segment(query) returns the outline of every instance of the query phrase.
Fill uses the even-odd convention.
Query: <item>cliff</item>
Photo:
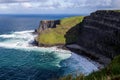
[[[49,28],[56,28],[56,26],[60,24],[60,20],[42,20],[41,22],[40,20],[40,24],[38,28],[38,29],[35,30],[37,31],[35,32],[40,33],[48,29]]]
[[[52,46],[61,45],[65,45],[66,40],[65,37],[66,32],[70,30],[68,29],[71,29],[71,27],[75,26],[81,22],[82,22],[83,18],[82,16],[78,16],[76,17],[64,18],[64,19],[52,21],[51,20],[45,21],[41,21],[40,23],[40,27],[36,30],[38,34],[37,38],[35,39],[38,44],[38,46],[47,46],[45,47]],[[72,33],[69,37],[71,42],[76,42],[77,39],[75,34],[77,34],[77,29],[73,29],[75,30],[70,33]]]
[[[119,11],[111,11],[102,10],[91,13],[91,15],[89,16],[84,17],[84,20],[82,16],[78,17],[75,17],[67,18],[60,20],[53,21],[49,20],[47,21],[45,20],[40,22],[40,26],[37,30],[37,31],[39,34],[35,41],[37,41],[39,46],[52,46],[64,44],[68,45],[71,44],[77,44],[77,45],[81,51],[83,51],[86,53],[92,53],[92,55],[96,55],[99,54],[104,55],[107,57],[111,58],[111,59],[115,57],[113,56],[119,55],[120,49],[120,13]],[[99,56],[100,55],[96,56],[99,57]]]
[[[92,12],[90,16],[85,17],[82,23],[82,25],[79,36],[77,43],[79,45],[84,48],[88,51],[98,54],[102,54],[111,58],[115,57],[115,56],[120,54],[119,51],[120,53],[120,14],[119,12],[111,11],[97,11],[93,13]]]
[[[101,11],[97,11],[90,14],[90,16],[82,17],[75,17],[67,18],[60,20],[60,24],[55,26],[56,27],[50,26],[52,28],[50,28],[47,26],[47,28],[44,26],[44,22],[39,25],[41,25],[39,29],[38,30],[39,35],[38,36],[36,39],[37,43],[38,41],[38,46],[55,46],[61,44],[66,44],[67,48],[78,53],[79,54],[87,55],[89,57],[95,58],[96,60],[101,62],[101,63],[106,65],[107,64],[111,61],[109,60],[115,58],[114,59],[110,65],[104,69],[101,69],[103,70],[96,72],[94,72],[83,79],[88,80],[114,80],[118,79],[119,80],[120,78],[119,73],[120,75],[120,56],[117,55],[120,55],[120,15],[120,11],[104,10],[99,10]],[[45,24],[47,25],[52,25],[51,24],[51,22],[46,24],[46,21]],[[119,57],[113,58],[116,56],[118,56]],[[65,80],[69,79],[67,78],[68,79],[63,79]],[[112,79],[107,79],[110,78]],[[77,78],[79,78],[78,76]]]
[[[66,31],[66,36],[65,34],[67,48],[74,52],[78,53],[82,55],[90,57],[90,58],[95,60],[105,65],[106,66],[110,63],[111,59],[112,59],[116,56],[120,54],[119,51],[120,53],[120,12],[118,11],[108,11],[102,10],[91,13],[89,16],[84,17],[83,21],[76,26],[72,27],[67,33]],[[71,38],[69,37],[74,30],[74,28],[79,28],[75,31],[78,32],[78,35],[76,35],[77,39],[75,43],[69,43],[69,41]]]
[[[114,10],[116,11],[110,10],[100,10],[95,12],[94,12],[89,15],[91,16],[86,16],[81,23],[78,24],[78,26],[75,26],[70,29],[66,34],[65,36],[66,38],[66,44],[69,49],[73,51],[77,52],[81,54],[86,55],[89,57],[94,56],[97,58],[97,61],[101,62],[105,65],[108,66],[103,69],[99,70],[101,71],[94,72],[91,74],[87,76],[82,76],[84,75],[78,76],[74,79],[83,80],[119,80],[120,78],[120,10]],[[68,37],[74,29],[74,28],[78,28],[79,35],[76,35],[77,38],[78,36],[76,43],[69,43],[70,38]],[[60,80],[67,80],[73,78],[70,76],[66,77]],[[111,64],[110,62],[109,58],[113,59],[112,60]],[[110,63],[109,65],[107,64]]]

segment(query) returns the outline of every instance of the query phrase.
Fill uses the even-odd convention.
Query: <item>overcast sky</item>
[[[100,9],[120,9],[120,0],[0,0],[0,14],[82,14],[91,13],[89,12],[94,11]]]

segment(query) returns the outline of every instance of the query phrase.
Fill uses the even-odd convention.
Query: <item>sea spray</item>
[[[64,71],[63,76],[65,75],[72,74],[74,76],[82,74],[87,75],[94,71],[97,71],[98,69],[97,65],[92,64],[95,62],[89,60],[86,58],[79,55],[75,53],[72,53],[70,58],[66,59],[65,60],[61,62],[61,66],[64,67],[62,69],[63,73]]]
[[[85,58],[81,56],[77,55],[76,54],[66,50],[59,49],[56,47],[52,47],[48,48],[42,47],[32,46],[30,43],[35,40],[33,39],[37,36],[33,34],[32,35],[33,30],[29,30],[27,31],[23,31],[13,32],[8,34],[4,34],[0,35],[0,47],[5,48],[10,50],[7,50],[12,52],[8,53],[10,54],[6,54],[10,56],[11,60],[11,65],[23,65],[22,62],[27,66],[26,63],[30,65],[34,65],[33,64],[39,67],[45,68],[50,70],[57,68],[59,69],[60,67],[60,72],[62,72],[61,76],[62,75],[66,75],[71,74],[75,75],[76,74],[76,70],[78,74],[82,73],[87,75],[93,71],[94,71],[98,70],[97,66],[96,66],[91,62]],[[18,62],[15,62],[14,59],[16,60],[15,56],[22,56],[23,55],[27,56],[20,59],[19,57],[17,59]],[[1,65],[6,64],[7,65],[6,61],[3,60],[3,64],[1,62]],[[9,58],[9,57],[3,57],[7,60],[10,61]],[[10,55],[15,55],[14,57]],[[12,51],[11,50],[11,48],[13,50],[15,51]],[[17,53],[13,52],[16,51],[17,51]],[[62,65],[61,63],[62,61]]]
[[[32,46],[30,43],[35,40],[33,39],[37,36],[33,34],[32,35],[33,30],[28,30],[30,31],[26,31],[14,32],[8,34],[4,34],[0,35],[0,38],[5,39],[2,41],[0,41],[0,47],[12,49],[17,49],[27,51],[33,51],[45,53],[52,53],[56,54],[56,56],[58,59],[56,63],[57,64],[53,64],[56,65],[60,67],[59,62],[62,60],[69,58],[71,56],[71,52],[66,50],[59,49],[56,47],[52,47],[48,48],[42,47]]]

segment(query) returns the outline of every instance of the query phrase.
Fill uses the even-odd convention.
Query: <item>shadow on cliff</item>
[[[82,33],[83,23],[84,22],[81,22],[79,23],[78,24],[74,26],[66,32],[65,36],[64,36],[66,40],[65,45],[66,48],[75,53],[77,53],[81,55],[86,57],[87,56],[92,59],[95,60],[99,59],[93,55],[92,55],[88,53],[86,53],[86,51],[80,49],[74,48],[74,45],[73,48],[68,47],[68,45],[74,44],[78,44],[80,34]]]
[[[71,51],[74,52],[80,53],[80,50],[78,49],[69,48],[68,45],[75,44],[77,44],[78,38],[80,35],[82,27],[82,22],[81,22],[77,24],[67,31],[65,35],[64,34],[65,40],[65,47]]]
[[[74,26],[70,29],[68,30],[64,36],[66,40],[65,43],[65,45],[72,44],[73,44],[77,43],[78,37],[80,33],[80,31],[82,27],[82,23],[78,23],[78,24]]]

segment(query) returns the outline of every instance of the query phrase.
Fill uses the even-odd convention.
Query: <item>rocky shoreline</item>
[[[99,55],[99,56],[94,54],[88,53],[85,52],[79,49],[77,49],[74,47],[69,47],[69,45],[62,44],[50,45],[43,45],[45,44],[41,45],[43,44],[39,45],[38,44],[36,41],[34,43],[36,44],[32,44],[39,47],[43,47],[48,48],[55,47],[62,50],[71,51],[71,53],[74,53],[84,57],[94,64],[99,68],[97,69],[102,69],[108,65],[110,63],[111,59],[107,57],[104,56],[104,58],[105,60],[100,59],[100,56],[102,59],[103,55]]]
[[[111,59],[110,58],[100,54],[98,54],[88,51],[81,49],[81,47],[76,44],[72,44],[70,45],[66,45],[67,48],[71,51],[83,56],[88,58],[104,66],[105,68],[111,61]]]
[[[37,40],[36,42],[35,38],[32,44],[34,46],[43,47],[47,48],[56,47],[58,49],[69,51],[72,53],[74,53],[84,57],[90,61],[91,62],[99,68],[97,69],[101,69],[108,65],[109,64],[105,62],[105,63],[102,61],[98,60],[99,58],[94,55],[90,54],[87,53],[81,50],[74,48],[76,47],[69,48],[71,47],[67,47],[70,45],[61,44],[51,45],[46,45],[42,44],[38,45]],[[36,30],[32,33],[35,34],[39,35],[37,32],[36,34]]]

